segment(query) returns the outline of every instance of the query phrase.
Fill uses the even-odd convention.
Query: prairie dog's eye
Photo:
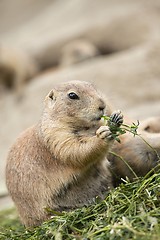
[[[79,100],[79,96],[75,93],[74,92],[70,92],[69,94],[68,92],[68,95],[70,99]]]

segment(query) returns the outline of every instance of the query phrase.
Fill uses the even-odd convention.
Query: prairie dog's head
[[[45,113],[49,114],[50,120],[57,121],[60,123],[69,125],[72,127],[82,127],[80,126],[87,127],[96,126],[100,124],[100,122],[102,115],[110,115],[110,108],[107,104],[102,94],[96,90],[92,84],[87,82],[75,81],[70,81],[72,82],[67,82],[56,86],[50,91],[45,100]]]

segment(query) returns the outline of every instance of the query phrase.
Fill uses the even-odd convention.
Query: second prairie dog
[[[24,52],[19,49],[2,45],[0,45],[0,94],[2,94],[3,90],[12,90],[19,94],[21,94],[24,87],[29,80],[37,73],[38,69],[37,65],[31,56]]]
[[[139,136],[133,137],[133,134],[127,133],[124,135],[120,136],[121,144],[114,142],[111,153],[107,156],[110,163],[111,171],[113,175],[114,185],[118,185],[122,178],[125,179],[126,175],[132,182],[136,177],[140,176],[144,176],[151,170],[156,170],[159,165],[160,161],[160,117],[151,117],[151,118],[143,120],[140,124],[138,128],[138,132]]]
[[[105,114],[111,115],[110,106],[106,104],[105,98],[90,83],[77,81],[73,81],[55,86],[46,97],[44,111],[38,124],[25,131],[17,140],[10,150],[8,157],[6,171],[6,181],[9,192],[18,210],[22,223],[26,226],[34,226],[40,224],[50,216],[44,208],[50,208],[56,211],[66,210],[82,206],[91,203],[96,196],[102,197],[112,186],[112,178],[109,169],[109,165],[108,161],[105,157],[113,141],[109,136],[110,132],[108,126],[102,126],[101,116]],[[116,114],[121,118],[120,112]]]
[[[83,39],[79,39],[70,42],[63,46],[61,53],[60,65],[63,66],[69,66],[78,63],[82,62],[91,58],[92,58],[96,57],[99,53],[99,52],[95,45],[91,42],[87,40]]]

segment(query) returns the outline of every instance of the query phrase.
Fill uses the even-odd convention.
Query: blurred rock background
[[[8,0],[0,0],[0,196],[0,209],[11,204],[10,198],[6,197],[7,191],[5,184],[5,168],[7,153],[9,148],[21,131],[37,122],[42,111],[43,105],[43,99],[50,89],[57,83],[65,81],[78,79],[92,82],[107,95],[109,100],[113,105],[115,109],[121,109],[124,115],[127,115],[132,118],[141,120],[151,116],[160,116],[160,0],[111,0],[67,0],[29,0],[25,1],[17,0],[12,1]]]

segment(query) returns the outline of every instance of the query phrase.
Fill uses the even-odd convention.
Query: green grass
[[[114,189],[106,196],[105,200],[101,201],[97,198],[95,204],[73,211],[55,215],[51,220],[42,224],[41,226],[31,230],[24,228],[20,223],[14,211],[0,212],[0,240],[7,239],[21,239],[19,240],[28,239],[35,239],[39,240],[44,239],[53,239],[57,240],[66,239],[85,239],[83,240],[92,239],[108,239],[113,240],[124,239],[151,240],[149,239],[155,240],[160,239],[160,170],[149,177],[140,178],[133,183],[127,182]]]

